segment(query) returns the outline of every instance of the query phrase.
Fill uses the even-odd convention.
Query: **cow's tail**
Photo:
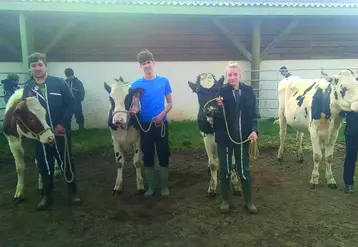
[[[276,119],[273,123],[275,124],[279,124],[279,119],[280,118]]]

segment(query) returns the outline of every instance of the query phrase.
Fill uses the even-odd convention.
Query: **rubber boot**
[[[163,167],[163,165],[160,169],[161,183],[161,196],[169,196],[170,193],[168,187],[168,167]]]
[[[76,182],[71,182],[73,183],[68,183],[69,202],[71,204],[75,206],[80,206],[81,204],[81,200],[77,194],[77,187]]]
[[[256,214],[258,213],[258,211],[256,207],[252,202],[252,193],[251,176],[249,175],[247,175],[245,180],[244,178],[241,179],[242,183],[242,187],[244,195],[245,204],[245,208],[247,209],[249,213]]]
[[[40,172],[41,175],[43,183],[43,194],[41,200],[37,206],[37,210],[41,211],[44,210],[45,210],[51,206],[53,202],[52,191],[53,193],[53,174],[50,175],[46,172]]]
[[[149,197],[153,195],[154,195],[156,186],[155,173],[155,171],[154,166],[152,167],[145,167],[145,173],[148,183],[148,188],[144,195],[144,197]]]
[[[221,193],[223,200],[220,207],[221,212],[226,213],[230,212],[229,195],[229,179],[222,179],[221,182]]]

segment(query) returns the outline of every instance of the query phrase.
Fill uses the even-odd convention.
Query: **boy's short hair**
[[[72,76],[74,76],[74,72],[72,68],[66,68],[64,72],[67,77]]]
[[[46,55],[44,53],[40,53],[36,52],[32,54],[28,57],[28,67],[29,65],[29,68],[31,63],[35,63],[39,61],[40,60],[42,60],[45,65],[47,66],[47,62]]]
[[[152,53],[147,49],[140,51],[137,55],[137,61],[141,64],[148,61],[154,61],[154,57]]]

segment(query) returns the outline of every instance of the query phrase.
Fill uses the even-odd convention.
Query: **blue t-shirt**
[[[153,118],[162,112],[165,108],[165,95],[172,93],[172,90],[169,81],[166,77],[156,75],[158,76],[151,80],[147,80],[142,77],[133,82],[130,87],[131,89],[142,88],[145,90],[144,94],[140,97],[141,108],[141,112],[139,118],[141,122],[151,122]],[[163,117],[163,121],[167,121],[167,116]]]

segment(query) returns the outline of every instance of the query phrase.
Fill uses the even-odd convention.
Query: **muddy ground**
[[[358,223],[357,216],[358,200],[356,195],[347,195],[343,193],[342,182],[342,154],[336,153],[334,172],[338,185],[337,191],[326,187],[324,172],[326,167],[321,166],[321,185],[315,190],[310,190],[308,185],[312,169],[311,154],[305,153],[306,160],[304,164],[296,164],[294,155],[285,154],[285,163],[280,164],[275,160],[276,149],[260,150],[260,158],[253,162],[254,193],[255,203],[259,210],[259,215],[249,215],[243,208],[243,197],[232,197],[232,203],[236,205],[232,214],[224,215],[219,212],[220,194],[215,198],[206,197],[208,178],[206,166],[206,157],[203,153],[181,152],[174,152],[171,159],[170,182],[171,197],[165,200],[158,196],[151,199],[145,199],[140,195],[135,194],[135,184],[134,169],[128,165],[125,170],[125,192],[121,195],[112,196],[112,187],[117,173],[111,149],[106,153],[77,157],[79,191],[83,200],[83,206],[76,208],[69,207],[66,203],[67,190],[62,179],[55,183],[55,204],[49,212],[36,212],[35,207],[39,198],[36,188],[35,166],[31,164],[26,172],[26,201],[19,205],[15,205],[11,202],[16,182],[14,167],[8,166],[0,168],[0,246],[53,247],[71,247],[78,246],[89,247],[136,246],[140,247],[155,246],[191,246],[195,247],[240,246],[358,246]]]

